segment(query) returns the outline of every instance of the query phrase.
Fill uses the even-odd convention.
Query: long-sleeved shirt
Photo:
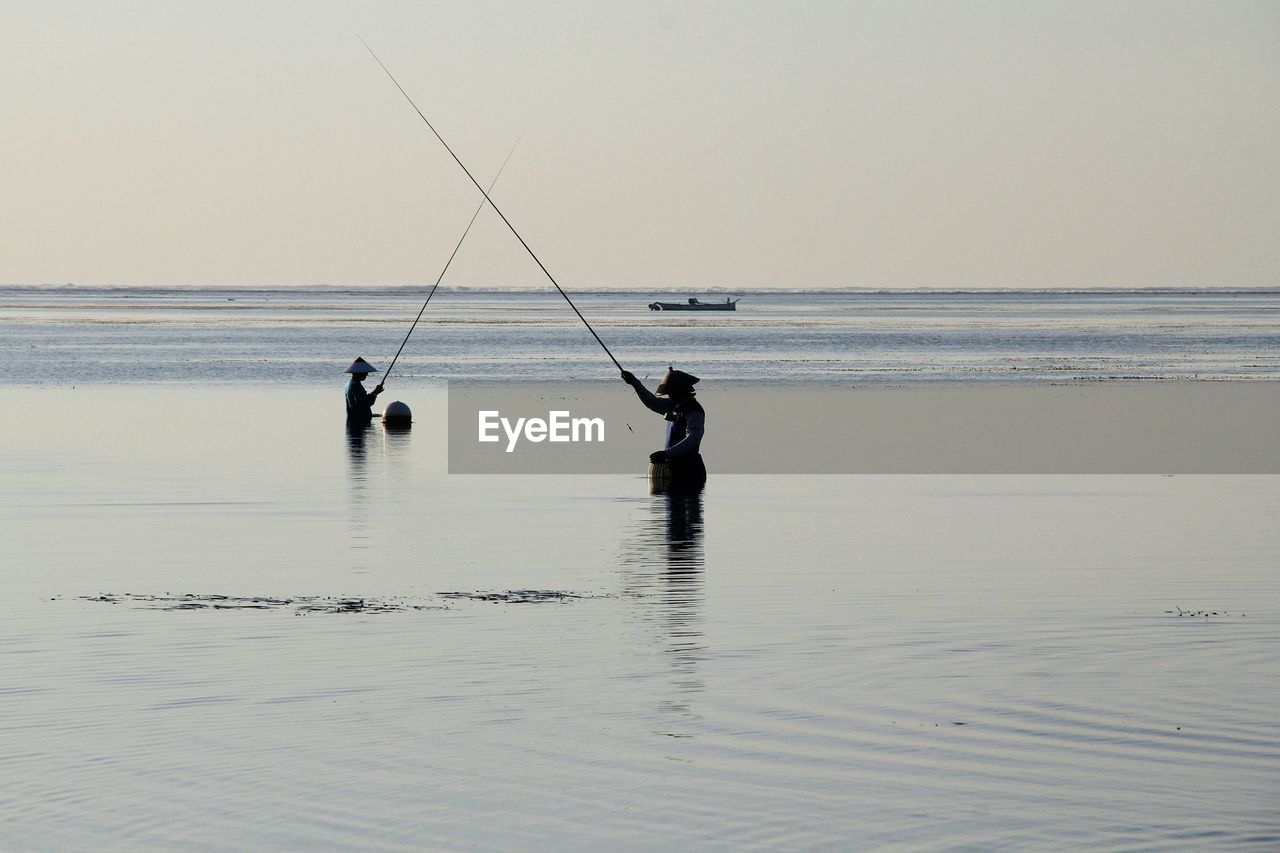
[[[664,415],[667,421],[666,452],[668,456],[679,456],[698,453],[701,441],[705,431],[705,412],[696,399],[691,396],[681,401],[659,397],[637,383],[633,386],[641,402],[653,412]]]
[[[348,380],[345,389],[345,396],[348,420],[372,420],[372,405],[374,398],[355,377]]]

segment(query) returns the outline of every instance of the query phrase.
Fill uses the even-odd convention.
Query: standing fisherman
[[[705,430],[705,410],[695,398],[693,386],[699,381],[698,377],[670,368],[654,393],[649,392],[631,372],[623,370],[620,378],[633,387],[642,403],[655,413],[662,414],[668,422],[666,449],[653,452],[650,456],[650,463],[670,465],[671,491],[699,491],[706,482],[706,470],[699,449]]]
[[[362,383],[370,373],[377,372],[377,368],[358,356],[344,372],[352,375],[345,387],[345,395],[348,424],[367,424],[373,419],[372,405],[377,396],[384,390],[382,384],[377,385],[372,392],[367,392]]]

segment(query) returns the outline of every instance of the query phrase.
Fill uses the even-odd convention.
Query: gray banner
[[[1280,383],[1132,382],[1064,386],[964,384],[857,387],[822,383],[701,383],[697,397],[707,412],[702,454],[710,474],[906,474],[1255,474],[1280,474]],[[642,405],[632,389],[621,383],[455,382],[448,387],[449,473],[554,474],[644,472],[650,452],[664,447],[666,423]]]

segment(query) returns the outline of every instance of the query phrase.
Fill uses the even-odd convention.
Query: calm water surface
[[[1161,849],[1280,846],[1280,574],[1280,481],[1273,477],[714,477],[700,500],[648,496],[642,476],[447,477],[442,384],[409,378],[394,388],[418,416],[410,433],[344,430],[338,378],[315,384],[110,384],[0,390],[0,493],[5,591],[0,616],[0,848],[404,849],[439,848],[1056,848],[1080,846]],[[61,344],[77,358],[82,317]],[[55,335],[47,316],[26,333]],[[89,380],[106,370],[98,360],[81,369]]]

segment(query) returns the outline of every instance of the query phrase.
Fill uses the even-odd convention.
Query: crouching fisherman
[[[699,449],[705,430],[705,411],[696,399],[693,387],[700,379],[685,372],[671,368],[656,389],[656,394],[649,392],[633,374],[626,370],[621,373],[621,379],[633,387],[641,401],[649,409],[664,416],[668,423],[666,448],[650,454],[651,476],[656,485],[660,485],[662,466],[669,466],[670,490],[678,492],[699,491],[706,482],[706,470]]]
[[[370,373],[377,372],[377,368],[358,356],[344,372],[352,375],[346,385],[345,395],[348,424],[367,424],[373,420],[372,403],[383,390],[381,383],[368,393],[362,383]]]

